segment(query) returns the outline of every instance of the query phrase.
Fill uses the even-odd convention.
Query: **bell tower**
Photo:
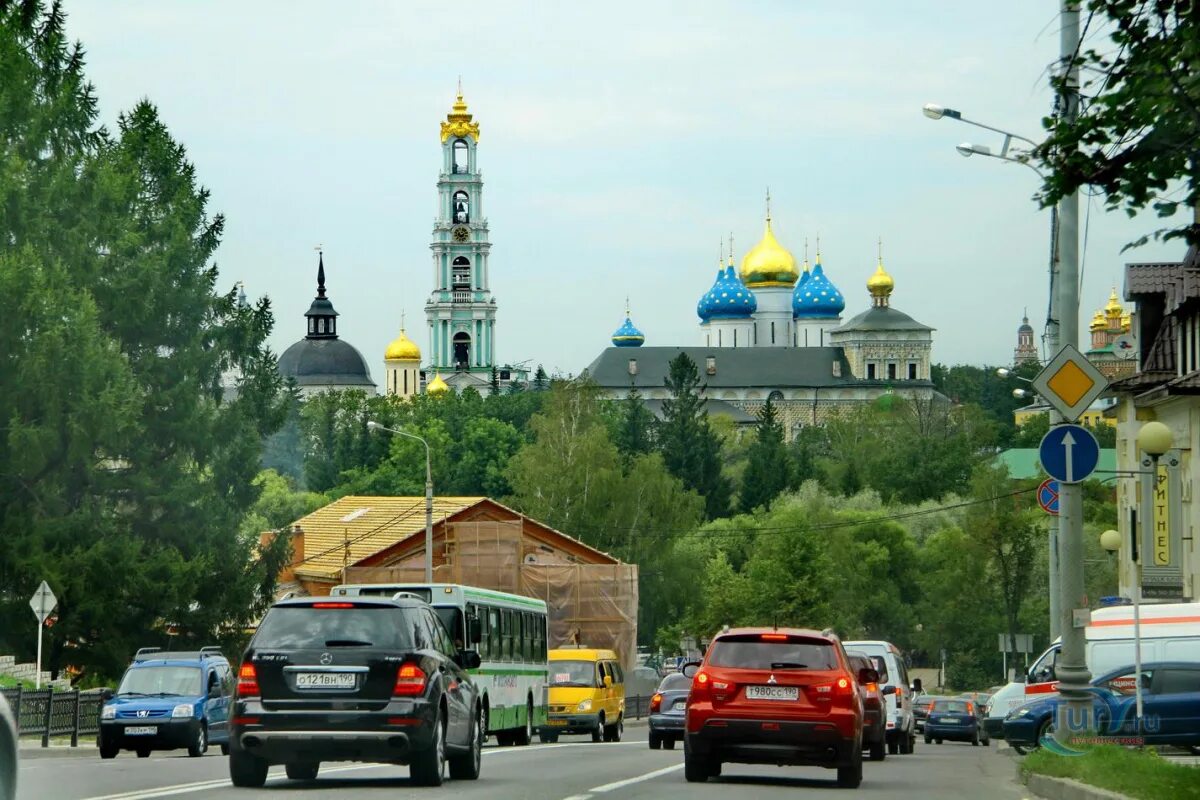
[[[490,244],[482,200],[482,176],[477,164],[477,148],[480,129],[463,98],[460,85],[456,100],[441,127],[442,165],[438,181],[438,213],[432,234],[433,290],[425,306],[430,338],[429,367],[454,385],[454,376],[462,373],[477,380],[456,382],[462,385],[489,380],[495,360],[495,327],[496,305],[489,286]]]

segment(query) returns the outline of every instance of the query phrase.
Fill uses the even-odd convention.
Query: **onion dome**
[[[1089,330],[1094,331],[1104,330],[1107,324],[1103,311],[1097,310],[1094,315],[1089,326]]]
[[[815,263],[808,279],[796,285],[792,295],[792,309],[794,318],[826,317],[831,318],[839,317],[845,306],[844,297],[826,276],[818,252]]]
[[[1124,314],[1124,309],[1118,298],[1115,286],[1112,291],[1108,302],[1104,310],[1106,317],[1119,318]]]
[[[403,326],[398,337],[389,344],[385,352],[385,360],[392,361],[420,361],[421,355],[419,347],[407,336]]]
[[[1029,322],[1027,315],[1023,316],[1023,320],[1022,324],[1018,327],[1018,333],[1033,333],[1033,329]],[[870,287],[870,280],[867,285]]]
[[[612,344],[617,347],[639,347],[643,345],[645,340],[644,334],[632,324],[627,298],[625,319],[623,324],[612,334]]]
[[[440,374],[435,374],[433,380],[428,383],[426,387],[426,395],[440,395],[447,392],[451,389],[440,376]]]
[[[731,264],[722,269],[718,269],[717,277],[709,291],[702,297],[697,306],[697,312],[701,319],[706,322],[712,319],[734,319],[747,318],[757,311],[757,298],[739,278],[737,273]]]
[[[1132,324],[1132,318],[1131,313],[1124,313],[1121,317],[1121,330],[1126,333],[1130,332]]]
[[[768,212],[764,234],[762,238],[744,257],[741,264],[740,277],[745,286],[753,288],[776,286],[792,287],[800,276],[795,257],[780,244],[773,234],[771,226],[771,218]]]

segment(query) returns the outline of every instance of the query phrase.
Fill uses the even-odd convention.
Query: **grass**
[[[1023,774],[1035,773],[1055,777],[1069,778],[1101,788],[1121,793],[1140,800],[1193,800],[1200,795],[1200,768],[1171,762],[1163,758],[1152,750],[1137,750],[1114,746],[1095,746],[1081,756],[1060,756],[1041,748],[1024,759],[1021,768]]]

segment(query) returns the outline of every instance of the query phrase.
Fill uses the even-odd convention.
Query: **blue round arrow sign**
[[[1057,481],[1052,478],[1048,478],[1039,485],[1038,490],[1038,501],[1043,510],[1052,515],[1058,515],[1059,511],[1059,485]]]
[[[1039,447],[1039,456],[1042,466],[1050,476],[1063,483],[1075,483],[1085,480],[1096,468],[1099,458],[1099,445],[1093,434],[1082,426],[1071,424],[1064,424],[1053,427],[1043,438]]]

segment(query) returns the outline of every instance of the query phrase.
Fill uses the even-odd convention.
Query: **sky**
[[[316,245],[323,245],[329,295],[340,315],[339,334],[364,354],[377,384],[383,379],[382,353],[407,314],[407,331],[427,351],[424,304],[434,284],[429,250],[441,156],[439,126],[454,99],[458,78],[480,129],[479,158],[491,239],[491,287],[498,303],[497,358],[577,374],[597,356],[623,319],[626,298],[648,345],[700,345],[696,302],[712,283],[721,239],[733,234],[737,260],[762,236],[765,192],[770,188],[774,233],[798,258],[819,239],[826,273],[847,298],[846,319],[870,305],[865,282],[874,270],[880,238],[885,266],[897,282],[891,304],[936,329],[933,359],[944,364],[1010,362],[1024,308],[1040,336],[1046,312],[1050,214],[1033,203],[1039,177],[1021,165],[956,154],[955,145],[966,140],[998,149],[1001,137],[948,119],[930,121],[920,111],[928,101],[959,109],[966,117],[1037,139],[1052,101],[1047,70],[1059,51],[1058,1],[1024,0],[998,5],[924,0],[680,2],[401,2],[65,0],[68,34],[83,43],[104,124],[147,97],[186,150],[227,229],[216,258],[225,287],[241,280],[251,297],[270,296],[277,320],[270,344],[277,354],[304,335],[304,314],[315,292]],[[1124,244],[1161,226],[1158,218],[1104,212],[1102,197],[1081,200],[1082,326],[1122,283],[1124,262],[1180,259],[1180,246],[1155,244],[1122,253]]]

